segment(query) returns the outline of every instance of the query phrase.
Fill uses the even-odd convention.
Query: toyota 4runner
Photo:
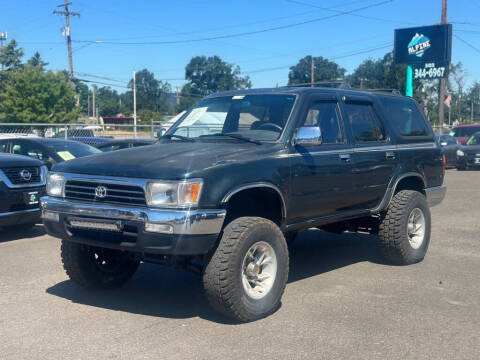
[[[445,162],[429,122],[414,100],[398,95],[337,89],[303,88],[278,88],[217,93],[202,100],[188,112],[154,145],[91,156],[56,165],[47,180],[47,196],[42,199],[43,219],[47,233],[62,239],[61,256],[66,273],[75,282],[87,288],[108,288],[122,285],[134,274],[140,262],[167,264],[197,271],[203,274],[204,288],[210,303],[217,311],[241,321],[251,321],[270,314],[279,306],[287,281],[289,266],[288,245],[300,231],[314,227],[338,233],[345,231],[367,231],[378,235],[386,257],[393,264],[411,264],[423,260],[430,241],[431,220],[429,208],[442,201],[447,190],[443,184]]]

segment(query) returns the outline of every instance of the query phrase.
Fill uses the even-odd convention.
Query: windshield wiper
[[[258,145],[262,145],[262,142],[259,141],[248,137],[243,136],[239,134],[227,133],[217,133],[213,134],[203,135],[200,137],[217,136],[224,136],[233,138],[247,142],[253,143]]]
[[[191,138],[180,135],[174,134],[167,134],[162,136],[162,137],[168,139],[176,138],[181,140],[184,141],[191,142],[195,142],[195,140]]]

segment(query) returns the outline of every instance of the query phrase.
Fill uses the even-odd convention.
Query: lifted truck
[[[58,164],[48,176],[47,185],[48,196],[42,199],[43,220],[48,233],[62,239],[61,254],[65,270],[73,281],[87,288],[104,288],[122,285],[132,276],[142,261],[172,265],[197,271],[203,274],[204,289],[211,304],[217,311],[241,321],[251,321],[268,315],[278,308],[287,282],[289,263],[288,243],[301,231],[313,227],[335,232],[362,230],[378,234],[387,260],[397,264],[410,264],[423,260],[429,244],[431,223],[429,207],[441,203],[447,190],[443,183],[445,165],[441,150],[430,125],[414,100],[402,96],[337,89],[303,88],[281,88],[218,93],[205,98],[189,111],[154,145],[102,154]]]

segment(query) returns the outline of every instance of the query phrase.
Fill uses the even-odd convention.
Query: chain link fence
[[[76,140],[91,144],[97,144],[104,139],[120,139],[143,138],[156,138],[159,130],[164,127],[160,124],[142,125],[123,125],[118,124],[106,125],[66,124],[37,124],[31,123],[27,124],[19,123],[0,123],[0,139],[10,138],[27,137],[58,138]]]

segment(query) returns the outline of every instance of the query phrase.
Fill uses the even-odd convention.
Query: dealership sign
[[[427,63],[445,63],[449,64],[451,59],[451,48],[452,28],[451,24],[438,25],[400,29],[395,30],[394,49],[394,57],[395,63],[417,64],[422,66]]]

